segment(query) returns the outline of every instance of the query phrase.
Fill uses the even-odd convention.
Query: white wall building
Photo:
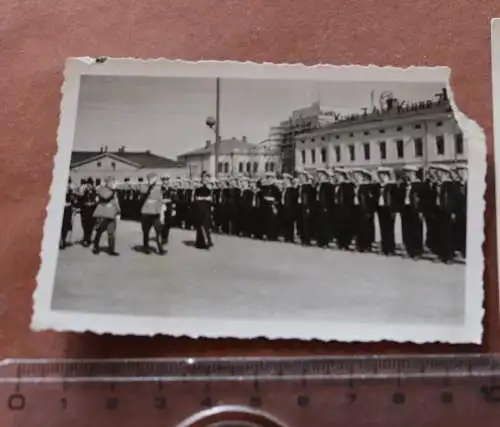
[[[219,155],[217,171],[219,176],[239,175],[258,176],[262,174],[266,171],[279,171],[280,167],[279,148],[268,139],[258,144],[252,144],[248,142],[244,136],[240,139],[234,138],[220,140]],[[205,171],[214,176],[216,171],[215,158],[215,146],[211,141],[207,141],[204,147],[183,154],[178,157],[178,160],[185,165],[188,176],[194,178],[200,176],[201,172]]]
[[[433,163],[463,163],[467,161],[468,146],[447,101],[431,101],[407,106],[392,105],[386,110],[339,119],[334,123],[297,134],[294,141],[295,155],[295,165],[296,169],[315,170],[321,167],[362,167],[370,169],[383,165],[398,169],[408,164],[424,167]]]
[[[122,182],[126,179],[132,182],[137,182],[141,177],[144,181],[148,173],[154,172],[160,175],[168,175],[173,178],[178,177],[187,177],[187,171],[184,165],[176,161],[153,154],[149,151],[139,152],[126,151],[123,146],[120,150],[111,152],[104,148],[99,151],[73,151],[71,160],[70,173],[70,177],[74,183],[80,183],[81,180],[89,177],[102,180],[108,176],[112,176],[116,178],[118,182]]]

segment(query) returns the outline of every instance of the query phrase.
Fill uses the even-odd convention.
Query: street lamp
[[[220,148],[220,78],[216,78],[216,117],[209,116],[206,120],[206,124],[209,128],[213,130],[215,134],[215,143],[214,147],[215,161],[215,172],[214,174],[216,178],[218,175],[219,154]]]

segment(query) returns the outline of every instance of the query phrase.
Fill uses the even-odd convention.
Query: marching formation
[[[90,178],[82,181],[78,187],[68,184],[60,244],[61,249],[65,249],[75,215],[79,213],[83,230],[82,245],[99,255],[102,235],[106,232],[108,236],[108,254],[118,255],[115,249],[117,218],[140,222],[143,236],[142,251],[147,254],[151,253],[150,235],[153,228],[157,254],[165,254],[171,227],[196,230],[196,248],[209,249],[213,246],[211,233],[220,233],[234,236],[319,246],[325,248],[335,245],[342,250],[355,250],[359,252],[371,252],[375,251],[376,221],[380,232],[379,251],[388,256],[396,254],[396,216],[400,217],[401,234],[406,256],[419,260],[427,250],[444,263],[450,263],[460,256],[465,259],[466,253],[467,209],[467,166],[459,164],[452,167],[445,165],[429,165],[422,178],[422,170],[413,166],[405,166],[397,177],[393,169],[381,166],[374,172],[359,168],[352,169],[336,168],[331,170],[319,169],[313,174],[299,170],[295,175],[281,174],[279,181],[275,173],[267,173],[261,180],[238,176],[214,180],[206,173],[196,180],[171,179],[167,176],[148,175],[145,183],[118,183],[111,176],[102,182],[95,182]]]

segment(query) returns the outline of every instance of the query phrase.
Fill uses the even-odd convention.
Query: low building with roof
[[[254,176],[258,176],[268,171],[280,171],[280,162],[279,147],[275,145],[272,141],[267,139],[257,144],[248,143],[246,136],[239,139],[235,137],[221,140],[219,146],[219,156],[217,168],[217,174],[220,176],[235,176],[239,175]],[[215,176],[215,145],[212,141],[207,141],[205,146],[188,152],[178,156],[178,160],[185,165],[189,177],[198,177],[203,170]]]
[[[94,179],[102,179],[108,176],[113,176],[120,182],[128,181],[133,182],[137,182],[145,180],[147,174],[153,172],[163,175],[167,174],[174,178],[179,177],[183,178],[187,176],[185,165],[178,161],[163,157],[153,153],[149,150],[143,151],[129,151],[122,147],[116,151],[108,151],[107,147],[103,147],[97,151],[80,151],[76,150],[72,152],[70,170],[70,177],[74,183],[78,183],[84,178],[90,177]]]
[[[332,122],[324,124],[317,121],[297,124],[292,117],[284,131],[282,142],[282,152],[289,153],[292,149],[295,156],[284,156],[287,160],[283,170],[292,170],[299,169],[313,171],[319,168],[344,167],[358,167],[373,169],[379,166],[387,166],[397,170],[409,163],[425,170],[431,163],[456,164],[467,163],[468,155],[468,145],[455,118],[445,89],[434,99],[422,102],[407,102],[392,98],[388,98],[383,108],[375,108],[371,111],[366,110],[362,113],[335,117]]]

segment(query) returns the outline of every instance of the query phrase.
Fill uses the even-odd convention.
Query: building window
[[[363,144],[364,158],[366,160],[370,160],[370,145],[369,143],[365,143]]]
[[[396,131],[397,130],[399,132],[403,130],[403,129],[401,126],[397,127]]]
[[[335,137],[336,139],[340,139],[340,135],[336,135]]]
[[[400,159],[404,158],[404,141],[402,140],[397,140],[396,143],[397,158]]]
[[[364,131],[364,135],[368,135],[371,133],[368,131]]]
[[[314,164],[316,163],[316,154],[315,149],[312,149],[311,152],[311,163]]]
[[[246,164],[246,171],[247,173],[251,173],[251,164],[252,163],[248,162]]]
[[[443,155],[445,154],[444,137],[443,135],[436,135],[436,150],[438,155]]]
[[[224,163],[220,162],[218,164],[218,173],[222,173],[223,171],[223,164]]]
[[[423,126],[421,124],[417,124],[413,127],[416,129],[419,129]]]
[[[321,151],[321,161],[322,163],[326,163],[327,161],[327,152],[326,148],[322,148]]]
[[[354,133],[350,133],[349,135],[350,137],[354,137]]]
[[[384,129],[380,129],[379,132],[380,133],[382,134],[386,132],[385,131]]]
[[[311,142],[315,142],[315,138],[311,138]]]
[[[353,162],[355,161],[355,146],[353,145],[349,145],[349,151],[350,161]]]
[[[274,172],[275,170],[275,166],[274,162],[270,162],[269,165],[269,170],[270,172]]]
[[[341,147],[339,146],[335,146],[335,150],[336,162],[341,162]]]
[[[387,151],[386,142],[384,141],[380,141],[379,144],[380,158],[381,160],[385,160],[387,157]]]
[[[440,127],[444,124],[440,121],[436,123],[437,128],[438,127]]]
[[[465,152],[464,151],[463,134],[461,133],[455,135],[455,152],[457,155],[461,155]]]
[[[414,141],[414,145],[415,157],[422,157],[423,155],[423,142],[422,138],[415,138]]]
[[[265,168],[265,172],[268,172],[269,168],[269,166],[267,162],[266,161],[265,166],[264,170]]]
[[[111,165],[114,171],[116,168],[116,163],[114,162],[112,162]]]
[[[224,173],[228,174],[229,172],[229,164],[230,163],[226,162],[224,164]]]
[[[306,162],[306,151],[304,150],[301,151],[301,156],[302,164],[305,164]]]
[[[241,162],[239,162],[238,169],[239,173],[243,173],[244,168],[244,164]]]
[[[97,162],[97,167],[101,167],[102,163],[101,162]]]
[[[258,162],[254,162],[253,167],[253,173],[257,173],[258,171]]]
[[[322,141],[325,141],[325,137],[323,135],[321,138]]]

